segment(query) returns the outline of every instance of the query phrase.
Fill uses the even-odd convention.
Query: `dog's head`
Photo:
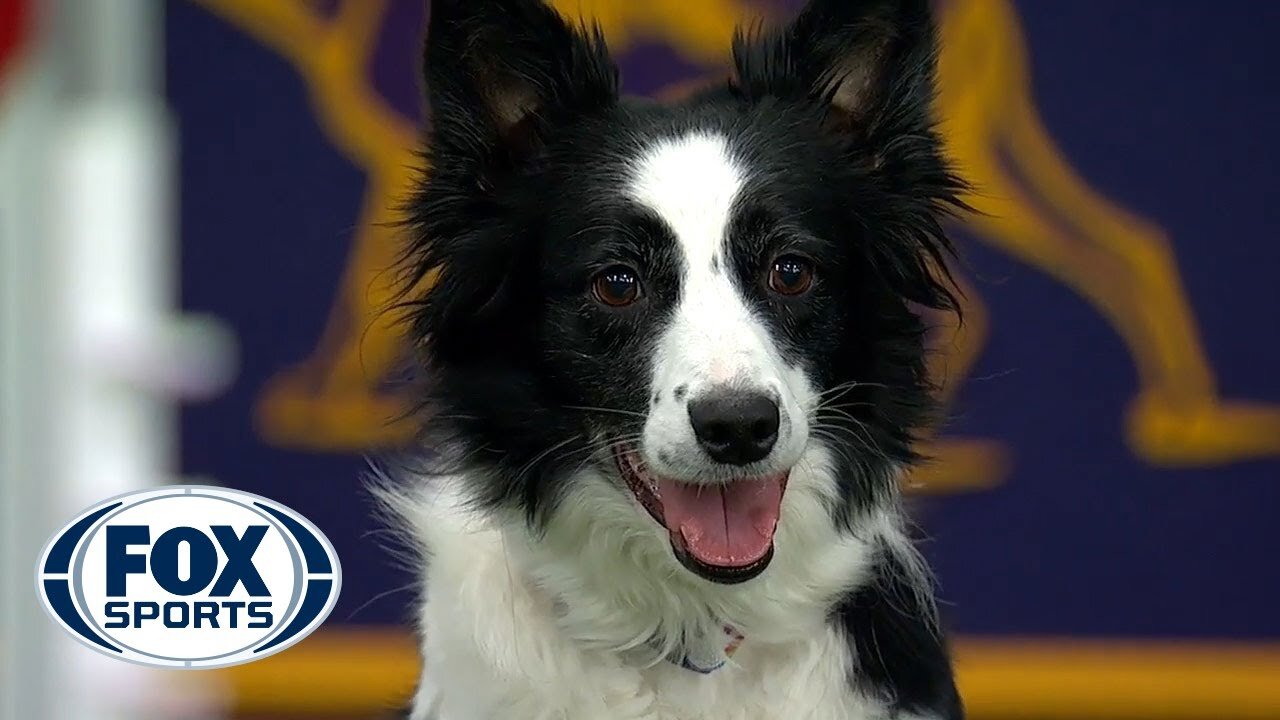
[[[921,323],[909,306],[950,307],[942,269],[948,247],[938,217],[957,203],[958,183],[943,161],[930,114],[935,44],[927,0],[815,0],[781,31],[741,33],[733,47],[733,79],[672,105],[620,97],[617,71],[599,34],[573,28],[538,0],[434,0],[425,61],[430,117],[427,178],[411,204],[410,283],[434,276],[434,288],[409,314],[429,374],[428,427],[459,439],[479,498],[493,508],[522,511],[535,526],[546,524],[585,485],[668,537],[677,559],[703,578],[726,583],[750,579],[768,565],[785,492],[809,492],[823,499],[831,516],[807,521],[841,524],[886,494],[930,408]],[[828,471],[812,472],[820,454]]]

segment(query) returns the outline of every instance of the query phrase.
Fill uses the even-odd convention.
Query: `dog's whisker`
[[[645,419],[648,417],[646,413],[642,412],[613,408],[588,406],[570,405],[564,405],[563,407],[567,409],[602,413],[615,414]]]

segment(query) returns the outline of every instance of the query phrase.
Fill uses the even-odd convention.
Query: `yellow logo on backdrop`
[[[1162,229],[1105,199],[1074,172],[1041,123],[1031,95],[1027,48],[1010,0],[949,0],[941,10],[940,116],[951,156],[979,191],[968,200],[983,213],[966,221],[977,238],[1039,269],[1079,293],[1117,330],[1133,359],[1140,384],[1127,416],[1128,443],[1140,457],[1160,465],[1195,465],[1280,455],[1280,407],[1221,400],[1179,277],[1176,261]],[[397,251],[394,209],[413,179],[416,128],[373,89],[368,66],[387,5],[386,0],[344,0],[331,15],[320,14],[308,0],[196,0],[278,52],[295,68],[309,88],[318,118],[336,147],[367,173],[366,191],[348,262],[325,330],[310,358],[274,377],[262,391],[256,412],[259,431],[273,445],[322,450],[360,450],[400,443],[411,435],[412,427],[392,420],[403,410],[402,400],[379,389],[399,356],[393,316],[383,311],[392,298],[391,266]],[[615,49],[641,39],[664,41],[687,60],[714,68],[722,65],[734,25],[761,12],[741,0],[554,0],[561,11],[598,20]],[[938,461],[912,479],[922,490],[947,491],[988,486],[999,481],[1009,462],[998,440],[941,437],[927,449]],[[978,292],[961,277],[967,299],[965,328],[947,327],[940,335],[935,370],[949,397],[955,395],[980,353],[989,329]]]

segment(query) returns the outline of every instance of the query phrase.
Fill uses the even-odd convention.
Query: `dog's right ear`
[[[513,241],[516,233],[503,225],[493,190],[539,149],[549,131],[563,118],[580,117],[608,109],[618,100],[617,72],[600,33],[573,29],[542,0],[431,0],[424,65],[429,122],[424,147],[429,168],[405,208],[410,241],[402,256],[401,300],[412,337],[425,342],[437,360],[501,356],[489,351],[490,344],[512,339],[502,320],[515,306],[511,290],[528,245]],[[423,281],[434,274],[434,288],[423,297],[415,296]]]
[[[575,30],[541,0],[432,0],[424,63],[433,155],[460,153],[487,166],[519,161],[536,147],[549,122],[564,114],[586,114],[609,107],[618,99],[618,74],[599,31]]]

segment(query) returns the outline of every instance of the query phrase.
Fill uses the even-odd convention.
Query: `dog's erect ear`
[[[882,123],[928,123],[934,71],[935,40],[928,0],[811,0],[790,26],[778,31],[739,32],[734,42],[735,84],[748,98],[809,96],[829,104],[829,120],[836,128],[869,133]]]
[[[576,31],[540,0],[432,0],[424,67],[433,136],[438,151],[451,152],[521,154],[536,142],[543,122],[559,113],[588,113],[609,106],[617,99],[617,74],[599,31]]]
[[[792,24],[778,31],[739,32],[735,40],[736,92],[753,103],[773,97],[787,102],[818,103],[824,109],[825,126],[867,151],[877,175],[882,201],[861,208],[863,227],[872,228],[877,269],[901,297],[932,308],[956,307],[946,265],[952,248],[940,223],[941,216],[966,207],[960,197],[965,186],[946,163],[932,113],[937,48],[929,0],[810,0]]]

